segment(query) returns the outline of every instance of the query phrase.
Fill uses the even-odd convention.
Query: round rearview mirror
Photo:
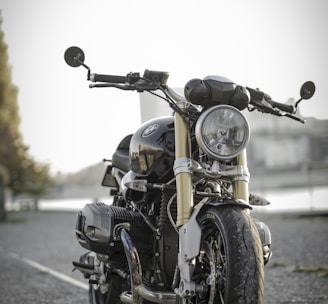
[[[307,99],[311,98],[314,95],[315,91],[315,84],[311,81],[306,81],[302,86],[300,92],[301,98],[306,100]]]
[[[71,47],[69,47],[65,52],[64,57],[65,61],[69,66],[74,67],[78,67],[84,64],[85,56],[83,51],[81,48],[74,46]]]

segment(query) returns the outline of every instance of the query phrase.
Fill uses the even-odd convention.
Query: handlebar
[[[295,107],[292,105],[288,105],[286,104],[273,101],[270,101],[272,102],[268,102],[274,107],[280,109],[280,110],[285,112],[288,113],[293,114],[295,111]]]
[[[129,79],[125,76],[108,75],[100,74],[91,74],[89,78],[90,81],[95,82],[99,82],[116,83],[120,83],[122,84],[127,82],[128,80]]]
[[[90,88],[97,87],[112,87],[124,90],[136,90],[140,92],[145,91],[152,91],[165,86],[170,96],[175,92],[166,86],[166,81],[168,77],[168,73],[155,71],[146,70],[142,78],[139,73],[130,73],[125,76],[98,74],[91,74],[88,79],[93,82],[101,82],[103,83],[90,84]],[[306,121],[294,115],[295,111],[295,107],[293,105],[289,105],[279,102],[273,101],[269,95],[258,89],[247,88],[250,94],[250,104],[256,109],[262,112],[278,116],[285,116],[287,117],[303,123]],[[180,95],[178,100],[184,99]]]
[[[130,73],[125,76],[110,75],[98,74],[89,74],[88,80],[95,82],[103,82],[100,84],[93,84],[89,85],[90,88],[97,87],[113,87],[118,88],[124,90],[135,90],[139,92],[146,91],[153,91],[159,89],[161,86],[162,88],[166,87],[166,82],[168,78],[169,74],[166,72],[149,70],[145,70],[144,75],[141,77],[139,73]]]
[[[285,116],[294,120],[298,121],[305,124],[305,120],[293,114],[297,111],[293,105],[289,105],[282,103],[273,101],[269,95],[257,89],[254,89],[247,87],[248,92],[249,90],[250,96],[250,103],[253,107],[261,112],[268,113],[277,116]]]
[[[271,113],[273,111],[281,110],[282,111],[287,113],[292,114],[296,111],[293,105],[289,105],[282,103],[273,101],[269,95],[258,89],[254,89],[247,87],[248,92],[249,90],[250,96],[250,104],[251,104],[258,109],[262,111]]]

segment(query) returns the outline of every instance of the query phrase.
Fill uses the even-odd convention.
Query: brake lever
[[[306,121],[305,119],[299,117],[292,114],[286,113],[283,115],[281,116],[285,116],[292,119],[302,123],[304,124]]]
[[[304,123],[307,121],[295,115],[281,111],[281,110],[273,108],[270,103],[265,100],[258,101],[253,100],[252,103],[252,104],[254,108],[252,110],[256,109],[261,112],[271,114],[277,116],[281,116],[279,117],[285,116],[292,119],[302,123]]]

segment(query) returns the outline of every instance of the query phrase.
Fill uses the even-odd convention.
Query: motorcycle
[[[77,239],[81,246],[88,250],[74,265],[89,281],[89,303],[207,303],[211,304],[262,303],[264,291],[264,265],[272,258],[270,228],[263,222],[250,216],[253,207],[270,204],[267,200],[257,195],[249,193],[248,187],[250,175],[247,165],[246,147],[250,136],[250,127],[242,111],[246,109],[289,118],[304,123],[303,119],[295,115],[299,102],[312,97],[315,91],[315,84],[309,80],[301,86],[300,98],[293,106],[273,101],[269,95],[260,90],[237,85],[229,79],[221,76],[208,76],[203,79],[192,79],[185,85],[183,97],[178,94],[166,84],[170,73],[160,71],[146,70],[142,76],[138,73],[129,73],[125,76],[94,74],[86,64],[84,52],[79,47],[69,47],[64,56],[66,63],[72,67],[85,66],[91,88],[106,87],[139,92],[148,92],[166,101],[173,111],[173,115],[150,120],[142,125],[134,134],[126,136],[119,144],[106,170],[102,185],[110,187],[113,200],[111,206],[98,202],[88,204],[78,213],[75,230]]]

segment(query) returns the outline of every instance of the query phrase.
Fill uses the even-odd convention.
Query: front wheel
[[[196,296],[191,302],[199,304],[259,304],[263,302],[264,284],[264,268],[262,248],[261,243],[257,229],[247,211],[235,206],[224,206],[220,207],[210,207],[202,211],[199,217],[199,222],[201,229],[201,250],[199,255],[196,260],[196,265],[193,278],[197,284],[202,285],[204,292]]]

